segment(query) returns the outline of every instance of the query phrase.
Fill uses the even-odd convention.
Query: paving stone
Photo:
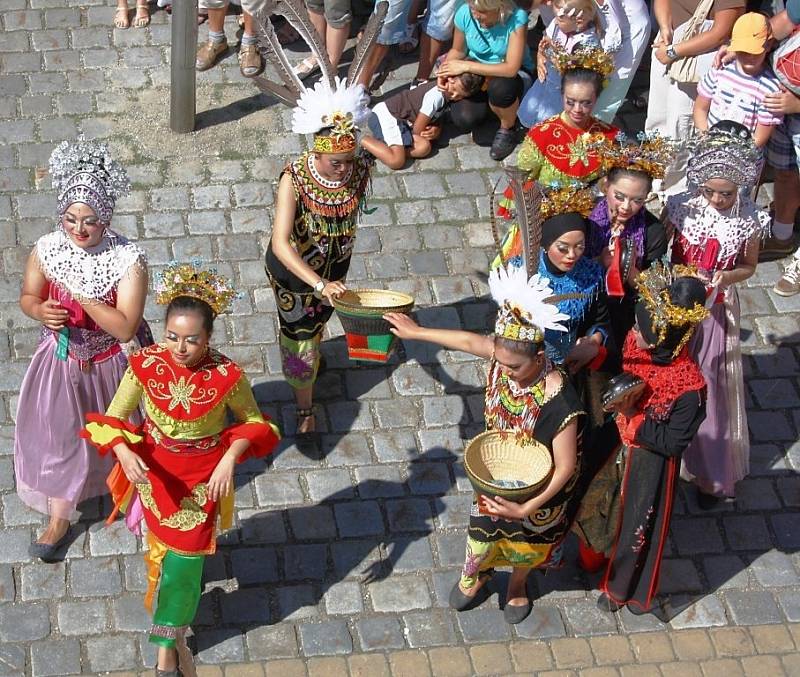
[[[443,505],[443,510],[437,514],[437,520],[441,528],[466,527],[469,520],[469,512],[472,501],[472,495],[458,495],[454,496],[446,496],[436,500]]]
[[[324,599],[326,611],[329,615],[349,615],[361,613],[363,610],[363,603],[361,587],[357,582],[343,581],[332,585],[324,592]]]
[[[114,626],[118,631],[139,632],[147,632],[152,624],[152,616],[144,606],[140,595],[124,595],[113,600],[113,612]]]
[[[666,594],[671,594],[679,592],[701,592],[704,588],[694,563],[690,560],[665,559],[662,561],[661,580],[659,587],[659,592]]]
[[[451,612],[439,609],[403,614],[404,635],[409,646],[413,648],[440,646],[450,646],[458,642],[452,619]]]
[[[282,623],[272,626],[258,627],[248,630],[246,634],[246,641],[249,655],[252,660],[272,660],[280,658],[291,658],[297,656],[298,652],[297,640],[294,626],[287,623]]]
[[[423,538],[419,539],[394,538],[389,547],[388,562],[394,572],[414,572],[430,570],[433,566],[433,556],[428,539]]]
[[[408,532],[429,531],[432,519],[429,502],[425,499],[410,498],[386,501],[386,510],[390,532]]]
[[[299,585],[291,586],[283,585],[277,589],[278,606],[280,614],[279,618],[283,621],[290,620],[296,620],[310,617],[318,615],[317,604],[319,599],[315,594],[311,585]]]
[[[724,607],[717,597],[709,596],[699,599],[681,595],[675,595],[670,600],[671,606],[675,609],[683,609],[680,613],[671,619],[670,624],[675,629],[707,627],[727,625],[728,623]]]
[[[616,623],[613,616],[600,611],[592,600],[575,600],[564,606],[564,610],[567,623],[575,636],[588,636],[612,633],[616,631]]]
[[[271,473],[257,477],[255,483],[256,493],[259,504],[265,507],[290,505],[303,503],[304,495],[297,476],[290,474],[281,474]]]
[[[511,628],[504,620],[502,611],[497,608],[496,598],[492,597],[478,608],[456,614],[456,619],[465,643],[476,643],[496,641],[508,641],[511,637]]]
[[[283,548],[284,568],[284,580],[302,580],[309,579],[320,580],[324,578],[327,567],[327,547],[323,544],[308,544],[304,545],[288,545]]]
[[[766,623],[778,623],[782,621],[782,616],[771,593],[766,591],[728,591],[725,596],[726,601],[734,622],[738,625],[754,625]]]
[[[44,599],[59,599],[65,596],[66,590],[66,566],[63,562],[52,564],[37,563],[25,565],[21,568],[21,585],[22,599],[26,601]]]
[[[26,651],[22,646],[9,644],[0,644],[0,674],[4,677],[17,677],[25,673],[26,663]]]
[[[678,552],[682,555],[692,555],[700,553],[723,553],[724,547],[715,520],[711,519],[694,518],[690,521],[678,520],[672,520],[671,531],[672,537],[677,546]]]
[[[427,585],[422,577],[416,576],[395,576],[389,580],[374,582],[367,588],[372,600],[373,609],[378,612],[397,612],[428,608],[431,606],[431,600]]]
[[[749,581],[747,566],[740,557],[733,555],[723,555],[704,558],[703,565],[705,577],[708,582],[710,590],[733,588],[743,588],[748,587]]]
[[[395,497],[404,495],[404,489],[398,468],[376,465],[355,468],[358,495],[365,499]]]
[[[137,552],[137,543],[136,538],[126,526],[124,520],[119,520],[107,526],[101,524],[89,530],[90,551],[93,556],[108,556],[122,554],[132,554]]]
[[[402,648],[405,646],[404,637],[399,620],[393,617],[375,617],[362,619],[356,622],[355,627],[362,650],[367,651],[377,651]]]
[[[341,469],[311,471],[305,474],[310,498],[314,502],[341,500],[355,497],[355,492],[351,485],[349,472]]]
[[[196,642],[198,649],[197,658],[200,663],[209,664],[232,663],[244,661],[244,647],[243,638],[238,630],[223,629],[198,632],[196,636]]]
[[[7,642],[25,642],[45,638],[50,632],[50,620],[47,606],[42,603],[32,603],[30,604],[6,605],[0,606],[0,640]]]
[[[780,509],[781,502],[773,487],[772,481],[765,479],[757,479],[749,478],[737,484],[736,491],[736,503],[738,508],[744,510],[771,510]]]
[[[327,621],[319,623],[301,623],[298,628],[301,649],[305,656],[312,656],[346,654],[352,653],[353,648],[352,639],[346,625],[343,621]]]
[[[334,513],[340,536],[345,537],[357,537],[384,534],[383,520],[378,505],[372,501],[360,501],[362,502],[338,503],[334,506]]]
[[[351,575],[358,575],[364,571],[366,567],[379,560],[380,554],[377,543],[371,540],[350,540],[346,541],[335,541],[330,545],[336,574],[340,580]]]
[[[31,664],[32,674],[37,677],[44,677],[76,674],[81,672],[80,644],[77,640],[65,639],[51,639],[41,642],[36,642],[31,645]]]
[[[287,511],[292,531],[297,540],[326,540],[336,538],[336,527],[331,508],[327,506],[304,506]]]
[[[778,591],[776,596],[783,612],[789,622],[796,623],[800,622],[800,592],[793,590]]]
[[[221,600],[222,621],[226,624],[240,625],[249,624],[265,624],[270,622],[270,614],[268,594],[266,590],[252,587],[233,591],[223,594]]]
[[[0,568],[0,602],[13,602],[15,598],[15,586],[12,566],[2,565]]]
[[[532,611],[527,618],[520,623],[514,626],[514,632],[518,637],[528,639],[546,639],[565,636],[566,632],[563,620],[559,611],[556,607],[534,604]]]
[[[767,587],[793,586],[800,584],[800,579],[794,567],[790,556],[776,550],[771,550],[759,556],[753,561],[750,567],[760,585]]]
[[[73,561],[70,566],[70,585],[73,595],[77,597],[109,596],[121,592],[122,587],[119,568],[116,559],[105,557],[98,557],[91,559]]]
[[[800,545],[800,520],[797,514],[785,513],[770,516],[770,521],[776,536],[777,544],[779,547],[787,549],[797,549]]]

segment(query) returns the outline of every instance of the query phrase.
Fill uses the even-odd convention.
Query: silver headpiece
[[[101,222],[106,224],[110,222],[117,199],[127,194],[130,189],[130,181],[123,167],[112,158],[106,145],[95,141],[86,141],[82,137],[74,142],[64,141],[56,147],[50,157],[49,166],[53,187],[58,191],[57,199],[58,215],[62,216],[68,207],[75,202],[85,203],[93,209]]]
[[[710,179],[719,178],[726,179],[739,186],[754,186],[758,180],[761,172],[761,151],[756,147],[748,130],[742,127],[730,125],[730,128],[714,128],[689,143],[691,155],[688,163],[687,176],[688,180],[695,185],[700,186]]]

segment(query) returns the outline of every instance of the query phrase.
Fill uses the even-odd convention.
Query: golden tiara
[[[579,46],[571,52],[556,44],[550,46],[553,65],[563,75],[566,71],[581,68],[599,73],[604,79],[608,78],[615,68],[613,55],[599,47],[585,47]]]
[[[594,195],[589,189],[579,184],[569,186],[554,188],[545,191],[539,208],[541,218],[545,220],[557,215],[574,212],[578,213],[585,217],[589,216],[594,206]]]
[[[216,315],[226,311],[238,294],[228,279],[217,274],[214,269],[202,269],[198,263],[184,264],[173,262],[162,272],[156,285],[156,303],[166,305],[179,296],[186,296],[195,298],[208,304]]]

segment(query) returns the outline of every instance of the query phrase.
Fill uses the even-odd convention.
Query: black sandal
[[[472,596],[467,595],[460,589],[460,577],[456,582],[449,595],[449,603],[450,607],[459,612],[478,607],[492,594],[487,587],[494,573],[494,569],[489,569],[479,575],[479,580],[484,577],[484,582],[479,590]]]
[[[296,437],[301,438],[306,438],[317,435],[316,426],[316,415],[313,406],[308,408],[296,408],[295,413],[297,425],[296,432]],[[305,419],[310,417],[314,417],[315,430],[304,432],[298,432],[300,422]]]

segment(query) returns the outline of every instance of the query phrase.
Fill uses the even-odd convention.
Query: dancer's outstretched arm
[[[425,341],[438,344],[448,349],[461,351],[487,359],[492,357],[494,346],[493,336],[484,336],[474,333],[461,330],[451,330],[420,327],[409,315],[398,313],[388,313],[383,316],[392,326],[391,330],[393,334],[402,339]]]

